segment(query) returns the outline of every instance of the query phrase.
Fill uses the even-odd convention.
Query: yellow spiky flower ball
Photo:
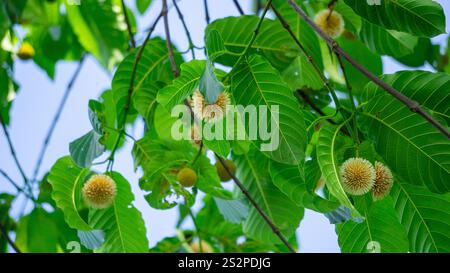
[[[193,252],[196,253],[213,253],[214,251],[210,244],[203,240],[201,242],[201,247],[200,249],[200,244],[198,241],[194,242],[191,243],[190,246]]]
[[[35,54],[35,51],[33,47],[30,43],[24,41],[17,52],[17,56],[21,59],[24,60],[28,60],[33,58]]]
[[[87,204],[91,207],[95,209],[104,209],[109,207],[113,202],[116,196],[117,190],[116,184],[114,180],[110,177],[106,175],[101,174],[97,174],[92,176],[84,185],[82,189],[82,194],[83,198]]]
[[[223,92],[219,94],[215,103],[211,104],[207,104],[204,97],[199,90],[195,90],[192,97],[191,106],[196,117],[200,119],[203,119],[209,122],[213,122],[218,121],[224,117],[226,112],[226,107],[230,104],[230,100],[228,92]]]
[[[344,162],[340,169],[341,184],[346,192],[353,195],[362,195],[370,191],[375,183],[375,179],[376,175],[375,170],[371,163],[367,160],[362,158],[350,158]]]
[[[317,13],[315,17],[315,22],[320,28],[320,29],[333,38],[337,38],[343,33],[345,25],[343,17],[338,12],[329,10],[330,9],[324,9]]]
[[[375,183],[372,190],[372,194],[373,200],[377,201],[382,199],[388,195],[392,187],[393,183],[393,176],[391,170],[386,166],[380,162],[375,162],[375,168],[376,176]]]

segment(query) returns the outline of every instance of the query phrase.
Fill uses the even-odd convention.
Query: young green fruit
[[[215,165],[219,177],[222,182],[226,182],[232,179],[232,178],[225,168],[224,167],[219,160],[215,163]],[[225,160],[225,164],[230,172],[235,175],[236,167],[232,160]]]
[[[195,171],[190,168],[186,167],[179,171],[177,175],[177,179],[183,187],[191,187],[195,185],[197,181],[197,175]]]
[[[31,44],[27,43],[29,42],[23,42],[17,53],[17,55],[20,59],[24,60],[28,60],[33,58],[35,54],[35,51]]]
[[[190,246],[193,252],[196,253],[212,253],[214,252],[213,249],[210,244],[205,241],[202,240],[201,243],[201,249],[200,247],[200,243],[197,241],[190,244]]]
[[[93,175],[84,185],[82,189],[82,196],[86,203],[88,205],[92,208],[97,209],[104,209],[109,207],[113,202],[116,196],[117,189],[115,181],[110,177],[106,175],[100,174],[98,175]]]

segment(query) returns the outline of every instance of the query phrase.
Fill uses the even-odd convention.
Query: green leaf
[[[211,29],[207,34],[205,41],[205,46],[207,50],[207,53],[209,60],[214,61],[214,60],[222,55],[229,53],[225,47],[223,38],[222,37],[218,31],[214,29]]]
[[[153,83],[159,81],[167,83],[173,79],[166,43],[162,39],[156,38],[148,41],[136,69],[133,93],[137,96],[140,92],[149,93],[153,92]],[[131,72],[133,71],[134,61],[139,48],[136,48],[121,62],[116,71],[113,78],[112,83],[113,101],[116,107],[118,125],[119,127],[124,124],[124,107],[127,102],[129,89],[131,78]],[[181,64],[182,60],[178,54],[176,57],[177,64]]]
[[[184,99],[188,97],[198,85],[201,77],[205,68],[205,61],[195,60],[190,61],[181,65],[181,72],[179,77],[174,80],[172,84],[167,86],[159,91],[157,97],[157,101],[161,104],[170,112],[174,106],[182,103]]]
[[[69,144],[70,155],[75,163],[79,166],[83,168],[89,168],[92,166],[92,162],[98,157],[102,155],[106,148],[99,142],[101,137],[96,131],[92,130],[83,136],[73,141]]]
[[[224,219],[232,223],[238,224],[240,223],[248,217],[249,212],[249,208],[243,200],[236,199],[230,200],[226,200],[219,198],[214,198],[214,200],[221,214],[223,215]]]
[[[360,33],[360,36],[362,40],[369,48],[372,52],[377,53],[383,55],[387,55],[395,57],[401,57],[412,53],[418,42],[418,38],[410,34],[393,30],[389,30],[366,21],[363,21],[362,29]]]
[[[204,71],[200,79],[199,85],[199,89],[202,94],[204,95],[206,103],[208,104],[212,104],[216,102],[219,95],[223,92],[224,88],[223,84],[218,80],[214,72],[214,67],[210,61],[207,61],[205,67]]]
[[[232,67],[238,58],[238,54],[242,53],[251,39],[255,28],[259,20],[259,16],[250,15],[237,17],[229,17],[216,20],[207,26],[204,36],[208,37],[210,32],[214,30],[218,32],[222,38],[227,52],[215,59],[216,62]],[[298,53],[297,47],[292,39],[279,22],[269,19],[264,19],[257,37],[250,50],[250,54],[259,51],[270,61],[273,66],[280,69],[286,67]]]
[[[140,14],[144,14],[147,10],[151,4],[152,2],[152,0],[136,0],[136,6]]]
[[[409,251],[414,252],[441,252],[446,253],[450,252],[450,219],[448,209],[450,206],[450,194],[436,194],[429,191],[425,188],[403,183],[395,183],[390,194],[393,198],[395,207],[401,222],[406,229],[409,239]]]
[[[300,110],[300,106],[291,91],[283,81],[278,72],[262,57],[257,55],[253,55],[247,58],[232,71],[231,88],[236,103],[244,106],[262,106],[267,108],[267,120],[259,120],[260,123],[264,122],[268,123],[267,128],[271,128],[272,136],[271,141],[274,143],[268,144],[269,151],[264,152],[276,161],[287,164],[296,165],[303,161],[306,147],[306,131],[303,114]],[[263,148],[263,142],[260,138],[254,141],[259,148]],[[249,125],[246,121],[247,134],[249,134]],[[276,143],[277,136],[279,143]],[[276,115],[280,118],[277,120]]]
[[[450,191],[450,154],[442,151],[450,150],[450,141],[436,129],[419,115],[410,111],[407,107],[389,95],[368,85],[367,94],[373,97],[364,105],[359,124],[368,137],[372,140],[379,155],[383,157],[389,167],[407,182],[418,185],[426,185],[432,192],[443,193]],[[449,99],[448,87],[450,83],[448,74],[434,74],[423,72],[404,72],[385,78],[403,93],[434,111],[448,116],[449,108],[443,103]]]
[[[157,105],[156,97],[159,90],[163,88],[164,84],[158,81],[159,82],[150,82],[146,84],[145,88],[140,89],[143,91],[134,93],[133,98],[134,105],[139,114],[143,117],[146,122],[147,126],[149,126],[153,123],[153,119]]]
[[[404,253],[408,251],[408,240],[405,229],[400,223],[396,213],[393,207],[393,203],[391,198],[386,198],[381,201],[373,203],[369,208],[366,206],[361,210],[366,220],[361,223],[357,223],[352,221],[348,221],[342,224],[337,225],[336,228],[338,235],[338,241],[342,252],[351,253],[360,253],[371,252],[371,244],[378,244],[373,250],[385,253]]]
[[[418,36],[434,37],[435,36],[445,32],[445,16],[442,8],[437,2],[430,0],[384,0],[380,2],[380,5],[368,5],[366,1],[356,0],[346,0],[344,1],[358,14],[370,22],[385,28],[409,33]]]
[[[204,155],[200,155],[196,162],[192,167],[196,171],[198,178],[196,185],[197,188],[202,191],[213,196],[228,200],[232,198],[232,193],[228,191],[223,188],[215,166],[211,164],[209,158]]]
[[[67,2],[65,7],[69,21],[80,42],[84,49],[92,54],[105,68],[110,69],[122,58],[121,53],[125,51],[127,47],[128,36],[125,29],[118,27],[119,23],[118,18],[119,13],[113,12],[115,4],[110,0],[99,2],[95,0],[83,0],[81,5],[72,5]]]
[[[58,208],[62,209],[66,221],[69,226],[75,229],[88,231],[92,229],[82,217],[79,213],[79,210],[82,203],[81,190],[82,185],[90,173],[89,170],[78,167],[68,155],[59,159],[53,166],[48,177],[48,181],[52,186],[52,197],[55,201]]]
[[[48,212],[41,208],[35,208],[30,214],[21,218],[18,225],[15,242],[22,252],[39,253],[56,253],[58,249],[58,229],[53,220]]]
[[[286,165],[277,162],[271,161],[269,167],[270,172],[274,185],[280,189],[285,194],[294,202],[299,206],[314,210],[320,212],[328,212],[336,209],[339,205],[339,203],[322,198],[309,190],[309,186],[306,184],[313,184],[314,188],[320,178],[320,173],[319,168],[316,163],[311,160],[306,162],[306,167]]]
[[[357,217],[360,215],[347,196],[341,184],[340,179],[337,152],[337,145],[339,132],[343,125],[343,124],[337,127],[332,125],[326,125],[321,128],[317,145],[317,159],[328,190],[341,204],[351,209],[353,217]]]
[[[236,175],[259,206],[286,237],[291,237],[294,233],[300,222],[303,216],[304,209],[298,206],[276,187],[272,183],[268,170],[269,160],[254,148],[246,154],[234,157],[235,163],[237,167]],[[270,227],[254,207],[250,207],[249,215],[243,224],[243,229],[245,234],[257,240],[273,244],[279,244],[280,240],[272,231]]]
[[[126,179],[118,173],[114,172],[109,174],[116,183],[117,187],[117,194],[110,208],[105,209],[95,210],[90,210],[89,217],[89,222],[92,227],[105,231],[105,243],[99,251],[104,252],[114,253],[118,252],[123,253],[133,253],[148,252],[148,241],[146,235],[146,228],[140,212],[132,205],[134,198],[130,185]]]

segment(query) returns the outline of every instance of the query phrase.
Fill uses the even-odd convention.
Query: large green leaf
[[[260,207],[287,238],[292,236],[303,216],[304,209],[298,206],[276,187],[272,183],[268,170],[269,160],[254,148],[246,154],[234,157],[237,168],[236,174],[239,179],[244,185],[250,194]],[[244,233],[251,237],[264,242],[275,244],[280,242],[272,231],[270,227],[254,207],[250,207],[249,215],[243,224]]]
[[[335,209],[339,206],[339,203],[324,199],[309,190],[309,186],[306,184],[316,184],[320,178],[320,172],[316,162],[311,160],[306,162],[306,165],[304,169],[299,166],[286,165],[277,162],[271,161],[269,167],[270,173],[274,184],[294,202],[299,206],[314,210],[320,212],[329,212]]]
[[[429,123],[416,113],[411,112],[408,108],[388,94],[374,90],[369,84],[367,92],[370,99],[363,108],[359,124],[363,129],[368,137],[372,139],[379,155],[383,157],[390,168],[405,181],[418,185],[426,185],[432,192],[443,193],[450,191],[450,153],[442,152],[450,150],[450,141]],[[388,77],[388,81],[392,82],[394,86],[399,86],[402,93],[416,100],[421,104],[447,116],[449,110],[444,102],[448,100],[449,95],[448,90],[449,76],[444,74],[431,74],[423,72],[406,72]]]
[[[432,37],[445,32],[445,16],[442,8],[437,2],[430,0],[384,0],[380,2],[380,5],[368,5],[367,1],[355,0],[344,0],[357,14],[371,22],[385,28],[409,33],[418,36]]]
[[[139,114],[143,117],[149,127],[153,123],[153,119],[157,104],[156,98],[158,92],[164,85],[163,83],[158,81],[159,82],[151,82],[147,83],[145,88],[142,88],[140,92],[134,93],[133,98],[134,105]]]
[[[267,112],[267,121],[263,120],[259,120],[259,122],[268,122],[267,128],[274,132],[272,140],[275,144],[274,137],[278,137],[279,143],[278,147],[271,144],[273,150],[265,151],[272,159],[285,164],[297,165],[303,163],[306,145],[306,128],[303,116],[298,102],[290,90],[281,78],[279,73],[262,57],[258,55],[254,55],[244,59],[232,72],[232,79],[231,88],[236,104],[247,106],[266,107]],[[259,146],[264,143],[259,137],[254,142]],[[249,134],[248,130],[249,122],[246,122],[247,134]],[[274,114],[278,115],[278,120],[275,118]]]
[[[82,202],[81,193],[80,193],[82,185],[90,172],[89,170],[78,167],[68,155],[59,159],[53,166],[48,177],[48,181],[52,186],[52,197],[55,201],[57,206],[63,211],[66,222],[71,227],[75,229],[88,231],[92,229],[80,215],[79,212],[80,206]]]
[[[81,5],[73,5],[67,0],[65,7],[69,21],[82,46],[89,52],[105,67],[110,69],[122,58],[121,54],[126,50],[128,38],[125,28],[119,28],[119,14],[114,11],[118,7],[110,0],[99,2],[95,0],[83,0]]]
[[[90,210],[89,217],[89,224],[95,228],[105,231],[105,241],[99,252],[130,253],[148,252],[148,240],[146,236],[146,228],[140,212],[132,205],[134,198],[130,185],[126,179],[117,172],[108,173],[115,182],[117,186],[117,194],[111,206],[108,209]]]
[[[103,153],[105,149],[103,145],[99,141],[101,137],[95,130],[91,130],[86,134],[70,143],[69,146],[70,153],[72,158],[78,166],[85,168],[90,168],[94,159],[98,157]]]
[[[365,220],[360,223],[352,221],[348,221],[342,224],[335,225],[338,235],[338,241],[342,252],[362,253],[374,251],[378,252],[395,253],[404,253],[408,251],[408,240],[405,229],[400,223],[396,213],[393,207],[393,203],[391,198],[385,198],[384,200],[373,203],[370,207],[366,204],[361,210]]]
[[[172,82],[172,84],[167,86],[159,91],[157,97],[157,101],[164,106],[170,112],[173,107],[181,103],[193,92],[194,88],[198,87],[199,81],[204,71],[206,62],[197,60],[190,61],[181,65],[181,73],[179,77]]]
[[[371,51],[383,55],[389,55],[395,57],[401,57],[413,53],[413,51],[418,42],[418,38],[408,33],[401,32],[393,30],[389,30],[363,20],[362,29],[360,35],[361,38]]]
[[[414,252],[441,252],[446,253],[450,252],[450,214],[448,209],[450,206],[450,194],[436,194],[429,191],[425,188],[404,183],[395,183],[390,194],[393,198],[395,207],[401,222],[407,230],[409,241],[409,251]]]
[[[249,16],[230,17],[219,19],[208,25],[205,31],[205,36],[211,38],[209,34],[212,30],[216,30],[222,38],[227,52],[214,60],[217,62],[232,67],[239,57],[237,55],[243,52],[251,39],[255,28],[260,19],[258,16],[248,15]],[[283,28],[279,22],[269,19],[264,19],[257,37],[251,48],[250,53],[260,51],[271,63],[275,67],[281,69],[288,65],[298,53],[297,47],[289,35]]]
[[[339,166],[337,155],[338,138],[340,130],[343,125],[336,126],[330,125],[326,125],[321,128],[317,145],[317,159],[328,190],[341,204],[351,209],[353,217],[361,216],[349,199],[342,186],[340,181]]]
[[[147,45],[143,51],[139,62],[136,68],[133,93],[136,97],[141,92],[148,93],[152,93],[154,85],[152,83],[159,81],[167,83],[173,79],[166,43],[162,39],[156,38],[148,41]],[[113,101],[116,106],[118,125],[123,124],[124,111],[124,107],[127,101],[132,72],[134,65],[135,57],[140,48],[136,48],[121,62],[116,71],[113,78],[112,83]],[[178,65],[182,62],[181,57],[177,54],[176,60]]]

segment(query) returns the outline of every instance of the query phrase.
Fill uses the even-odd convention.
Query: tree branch
[[[411,110],[411,111],[419,114],[420,115],[437,129],[448,138],[450,138],[450,131],[436,120],[427,112],[421,108],[419,103],[411,99],[395,89],[391,86],[373,74],[360,64],[347,53],[339,46],[337,42],[320,29],[306,13],[292,0],[287,0],[288,2],[301,18],[303,18],[308,25],[313,28],[314,31],[325,40],[329,47],[337,54],[341,56],[345,59],[354,67],[370,80],[376,84],[398,100]]]
[[[0,173],[18,192],[22,193],[27,197],[30,199],[34,200],[34,197],[28,193],[13,180],[6,172],[1,169],[0,168]]]
[[[135,48],[136,46],[136,41],[135,41],[133,33],[127,10],[124,0],[121,0],[122,8],[124,15],[125,21],[127,26],[127,30],[129,35],[130,41],[132,48]]]
[[[10,246],[14,249],[16,253],[22,253],[22,252],[17,246],[14,242],[9,236],[7,231],[4,227],[0,221],[0,232],[4,237],[7,241]]]
[[[80,73],[83,64],[86,57],[83,55],[80,60],[78,66],[75,71],[68,83],[65,91],[54,117],[52,122],[48,130],[40,151],[33,173],[31,181],[34,182],[36,179],[40,170],[41,165],[52,136],[58,122],[65,106],[69,96],[73,88],[75,82]]]
[[[244,15],[244,12],[238,1],[239,0],[233,0],[235,6],[240,14],[240,15]]]
[[[203,0],[204,7],[205,13],[205,19],[207,24],[211,23],[210,22],[210,18],[208,6],[207,0]]]

